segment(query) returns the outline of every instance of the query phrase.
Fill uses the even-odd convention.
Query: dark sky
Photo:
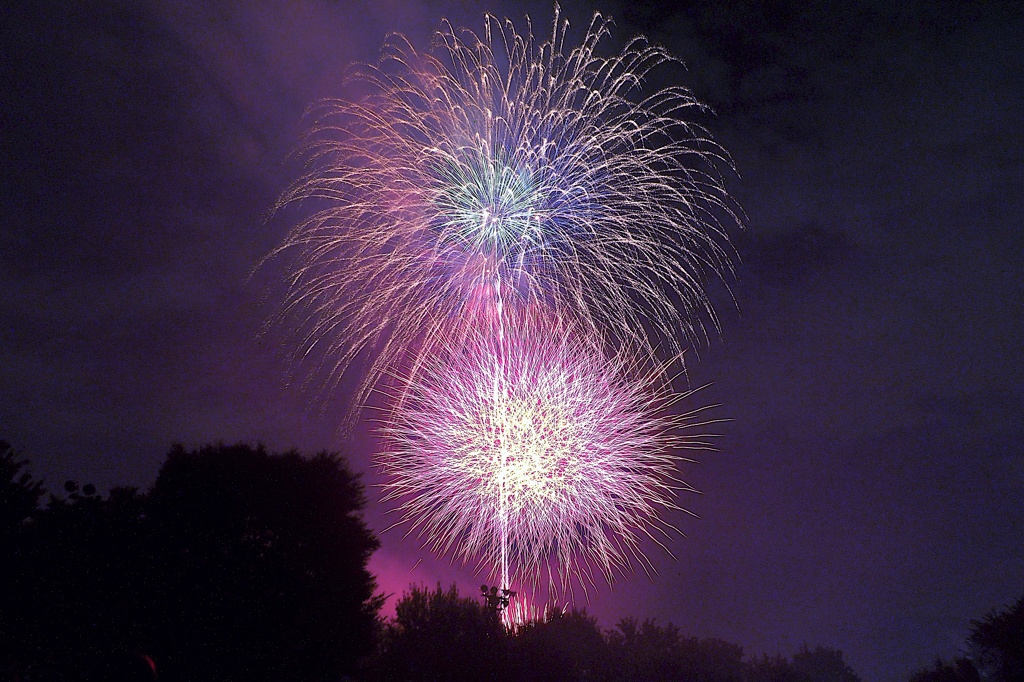
[[[736,243],[742,262],[728,292],[715,288],[723,333],[688,361],[692,385],[712,384],[700,400],[722,404],[722,448],[683,473],[702,493],[681,500],[702,518],[672,518],[686,535],[670,545],[677,559],[651,552],[660,575],[629,577],[594,594],[589,608],[609,626],[623,614],[674,621],[686,633],[725,638],[752,652],[791,652],[804,642],[841,648],[865,681],[892,680],[961,648],[970,620],[1024,595],[1024,361],[1022,357],[1024,93],[1020,66],[1024,18],[1013,2],[690,3],[565,5],[577,39],[596,8],[616,18],[614,43],[642,32],[686,61],[688,70],[675,73],[718,113],[704,121],[732,154],[740,173],[728,183],[750,218]],[[247,283],[248,272],[289,229],[288,215],[263,219],[299,167],[288,155],[300,141],[303,109],[321,97],[341,94],[340,77],[349,61],[373,59],[387,32],[400,31],[422,48],[441,18],[479,28],[483,10],[548,26],[551,6],[430,2],[146,3],[10,3],[0,20],[0,189],[0,436],[22,449],[55,491],[64,479],[149,486],[171,442],[260,441],[275,449],[342,450],[373,484],[367,426],[346,437],[339,430],[341,399],[317,403],[286,383],[285,349],[274,335],[259,337],[272,270]],[[392,530],[372,564],[389,592],[415,581],[456,580],[465,592],[480,582],[470,571],[437,561]],[[374,502],[367,518],[377,530],[389,524]]]

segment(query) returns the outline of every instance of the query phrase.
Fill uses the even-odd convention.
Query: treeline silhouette
[[[484,607],[480,600],[460,596],[455,587],[429,589],[415,586],[397,602],[395,617],[385,624],[374,659],[368,667],[369,680],[470,681],[478,680],[556,682],[584,681],[607,682],[858,682],[859,678],[844,661],[841,652],[825,648],[803,649],[789,658],[778,656],[744,660],[742,647],[714,638],[684,637],[675,626],[624,618],[612,631],[602,632],[594,618],[581,611],[555,612],[544,621],[530,623],[510,633],[502,627],[497,612]]]
[[[296,452],[274,453],[247,445],[172,448],[150,491],[116,487],[104,498],[91,486],[68,482],[61,497],[50,495],[28,470],[28,462],[6,442],[0,442],[0,679],[22,682],[118,680],[204,681],[517,681],[858,682],[839,650],[805,647],[791,656],[745,657],[741,647],[718,639],[686,637],[675,626],[625,619],[606,632],[586,612],[568,611],[506,632],[496,611],[478,597],[462,597],[455,588],[413,586],[398,600],[394,618],[380,618],[383,602],[366,562],[379,543],[360,518],[365,502],[362,484],[339,454],[321,453],[307,459]],[[940,661],[910,677],[911,682],[1024,681],[1024,597],[1016,605],[973,623],[969,652],[950,662]]]

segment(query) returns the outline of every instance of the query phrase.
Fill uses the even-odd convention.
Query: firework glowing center
[[[524,251],[541,240],[543,232],[543,203],[538,195],[530,172],[507,166],[499,160],[491,160],[485,151],[479,151],[471,162],[438,168],[433,206],[436,210],[435,228],[444,240],[451,240],[470,253],[492,252],[503,262],[518,251]]]
[[[676,399],[663,388],[659,372],[642,375],[620,355],[609,358],[576,330],[541,317],[508,321],[503,340],[483,331],[425,360],[418,372],[397,389],[395,408],[384,432],[389,447],[382,457],[388,500],[401,501],[404,522],[440,552],[478,563],[494,577],[516,584],[544,584],[549,593],[565,591],[571,579],[591,585],[598,574],[610,580],[641,555],[638,547],[643,538],[661,536],[670,528],[658,515],[675,507],[673,496],[687,486],[677,479],[678,447],[702,447],[701,437],[681,435],[697,421],[665,410]]]
[[[599,445],[607,435],[598,431],[615,417],[616,407],[593,385],[578,391],[572,378],[552,372],[540,377],[522,377],[512,386],[498,379],[506,387],[497,398],[482,386],[467,387],[475,393],[464,395],[458,406],[459,412],[447,427],[450,452],[445,464],[480,479],[479,496],[498,500],[499,486],[503,485],[510,515],[526,517],[544,514],[567,495],[585,494],[587,468],[599,467],[607,455]],[[567,501],[579,505],[580,501]]]

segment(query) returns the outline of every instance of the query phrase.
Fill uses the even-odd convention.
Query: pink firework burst
[[[693,489],[676,477],[681,449],[709,449],[706,436],[693,431],[711,422],[701,418],[702,409],[683,414],[671,408],[682,397],[667,390],[662,367],[646,372],[623,351],[608,358],[589,336],[549,315],[517,315],[515,320],[505,320],[501,334],[487,328],[451,343],[440,352],[421,359],[421,366],[399,385],[384,428],[385,449],[378,461],[386,477],[384,500],[400,503],[401,521],[435,551],[474,564],[505,585],[547,586],[549,592],[564,593],[577,583],[585,590],[600,574],[609,582],[636,562],[650,571],[650,563],[639,548],[644,537],[660,544],[673,528],[658,515],[665,510],[680,509],[673,500],[679,491]]]
[[[605,343],[628,345],[654,359],[662,348],[674,356],[706,337],[706,324],[718,325],[703,285],[707,277],[732,271],[727,228],[741,223],[740,211],[726,191],[722,173],[732,168],[727,154],[694,119],[704,108],[687,89],[675,86],[646,91],[652,71],[676,61],[665,50],[638,37],[606,58],[598,49],[610,32],[609,22],[596,14],[578,45],[572,46],[557,9],[546,40],[488,15],[482,35],[443,23],[428,51],[420,51],[396,34],[385,45],[378,63],[353,67],[349,80],[353,98],[320,102],[311,112],[312,125],[304,151],[308,169],[280,199],[279,208],[303,204],[314,209],[268,257],[285,256],[288,263],[287,291],[279,323],[294,334],[294,358],[307,364],[326,391],[334,388],[357,358],[365,360],[365,376],[354,397],[359,405],[379,381],[403,364],[413,347],[425,354],[435,352],[422,330],[438,325],[465,324],[466,315],[481,305],[543,305]]]

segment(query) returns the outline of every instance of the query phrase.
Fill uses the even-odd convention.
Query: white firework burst
[[[643,374],[624,352],[608,358],[584,335],[549,315],[525,315],[510,324],[503,340],[485,330],[426,358],[415,375],[397,383],[396,407],[383,422],[385,450],[378,460],[386,479],[384,500],[400,504],[400,522],[439,554],[475,564],[503,585],[528,585],[563,594],[575,584],[587,588],[599,574],[609,581],[636,562],[647,571],[651,566],[639,548],[645,537],[662,544],[672,527],[661,519],[662,512],[679,508],[674,500],[681,490],[693,490],[676,477],[682,449],[709,449],[704,409],[682,414],[670,408],[683,397],[666,391],[659,371]]]

